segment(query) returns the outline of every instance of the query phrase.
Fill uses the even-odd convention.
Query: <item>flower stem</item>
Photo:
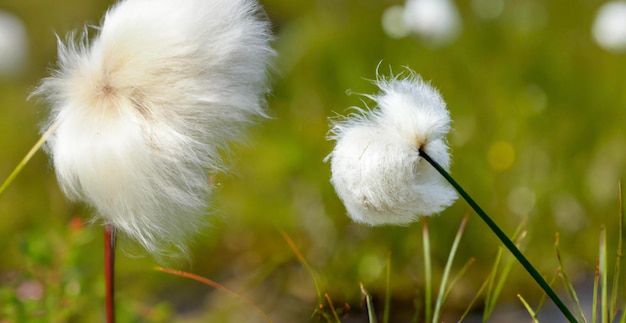
[[[392,254],[390,250],[387,257],[386,266],[386,286],[385,301],[385,305],[383,315],[383,323],[389,323],[389,319],[391,302],[391,293],[390,289],[391,289],[390,285],[391,275],[391,256]]]
[[[425,280],[425,322],[430,322],[432,318],[432,273],[431,252],[427,217],[422,217],[423,233],[424,270]]]
[[[16,167],[4,182],[0,186],[0,194],[1,196],[4,192],[19,174],[24,167],[30,160],[33,156],[39,149],[56,130],[59,124],[59,121],[57,121],[51,125],[36,143],[29,151],[26,155],[19,163]]]
[[[517,259],[537,283],[553,301],[569,322],[577,322],[573,315],[544,279],[530,262],[507,236],[498,226],[448,173],[445,169],[444,169],[425,152],[419,148],[419,154],[437,170],[458,192],[467,202],[496,235],[501,241]]]
[[[115,318],[114,285],[115,270],[115,246],[116,242],[115,233],[115,228],[109,224],[106,224],[104,231],[104,255],[106,294],[106,323],[115,323]]]

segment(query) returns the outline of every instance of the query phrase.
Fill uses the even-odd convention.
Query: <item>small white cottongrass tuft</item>
[[[460,15],[454,1],[450,0],[407,0],[405,6],[403,20],[409,31],[418,35],[428,44],[432,46],[437,47],[451,43],[459,34],[462,28],[462,24]]]
[[[60,186],[70,199],[89,203],[106,223],[138,241],[150,252],[159,256],[175,247],[185,254],[188,238],[205,225],[204,218],[208,211],[208,199],[213,187],[208,174],[225,170],[221,155],[227,151],[229,142],[240,139],[244,126],[252,122],[254,117],[264,116],[264,94],[268,92],[266,64],[273,51],[269,46],[271,28],[255,0],[125,0],[119,2],[108,11],[94,38],[88,42],[87,29],[78,38],[72,33],[65,44],[59,41],[58,69],[33,92],[51,104],[49,119],[44,127],[59,126],[45,147],[52,158]]]
[[[445,137],[449,131],[451,119],[445,103],[438,92],[413,72],[409,71],[409,77],[397,76],[387,79],[381,77],[375,82],[382,92],[368,97],[376,102],[377,107],[371,110],[362,110],[334,123],[330,138],[337,141],[336,146],[330,155],[332,176],[331,181],[353,221],[372,225],[395,224],[402,225],[416,221],[419,216],[426,216],[438,213],[453,203],[457,197],[456,192],[433,167],[419,156],[420,148],[447,170],[450,164],[450,156]]]
[[[593,36],[597,44],[605,50],[618,54],[622,54],[626,52],[626,1],[619,0],[617,1],[609,1],[603,4],[598,10],[593,24],[592,31]]]

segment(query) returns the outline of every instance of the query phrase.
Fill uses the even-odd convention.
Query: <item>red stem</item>
[[[115,246],[115,229],[111,225],[107,224],[104,231],[104,255],[106,294],[106,311],[107,323],[115,323],[115,313],[114,290]]]

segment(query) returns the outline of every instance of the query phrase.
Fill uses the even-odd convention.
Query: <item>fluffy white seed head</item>
[[[382,91],[379,95],[367,96],[376,102],[377,107],[372,110],[361,110],[345,119],[334,123],[330,139],[336,140],[336,146],[330,155],[332,176],[331,182],[347,210],[349,215],[354,221],[371,225],[396,224],[407,224],[417,220],[418,216],[426,216],[438,213],[453,203],[457,197],[455,191],[433,167],[419,156],[419,149],[423,150],[447,170],[450,164],[450,156],[445,137],[450,129],[450,116],[445,104],[438,92],[412,71],[408,77],[379,78],[376,83]]]
[[[94,38],[89,42],[86,29],[80,37],[69,36],[66,45],[59,41],[58,68],[32,93],[42,97],[50,103],[50,114],[44,129],[54,125],[59,127],[47,142],[46,150],[51,155],[60,185],[70,199],[89,203],[105,222],[138,241],[150,252],[159,255],[174,246],[185,253],[188,237],[203,226],[212,187],[208,174],[226,169],[221,157],[231,141],[240,139],[244,126],[252,122],[254,117],[264,115],[264,95],[268,91],[266,65],[273,52],[269,46],[270,28],[256,0],[123,0],[114,5],[107,13]]]
[[[429,45],[436,47],[451,43],[460,33],[462,25],[460,15],[454,2],[450,0],[407,0],[405,6],[404,13],[402,21],[410,32],[416,34]]]
[[[598,10],[593,24],[592,31],[593,36],[597,44],[605,50],[618,54],[622,54],[626,52],[626,1],[619,0],[617,1],[610,1],[603,4]]]

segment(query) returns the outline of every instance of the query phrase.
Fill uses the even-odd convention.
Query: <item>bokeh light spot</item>
[[[510,211],[519,216],[526,216],[534,209],[536,200],[536,196],[533,190],[527,187],[517,187],[508,194],[507,200],[507,204]]]
[[[584,228],[588,221],[587,213],[580,203],[573,195],[566,193],[560,193],[552,198],[552,213],[559,228],[571,232],[578,232]]]
[[[515,158],[515,151],[513,147],[510,143],[502,141],[498,141],[491,145],[488,151],[488,161],[491,167],[496,171],[502,171],[506,170],[510,168],[514,162]]]
[[[474,12],[479,18],[487,20],[498,18],[502,13],[504,6],[504,0],[472,0],[471,5],[472,3],[472,8]]]
[[[374,255],[367,255],[362,258],[358,267],[359,278],[366,282],[371,281],[377,279],[381,275],[384,265],[381,259],[380,259]]]
[[[404,14],[404,8],[401,6],[392,6],[383,13],[382,22],[383,29],[389,37],[394,38],[401,38],[407,36],[410,32],[403,20]]]
[[[44,292],[44,286],[39,281],[30,280],[22,283],[17,287],[16,294],[17,298],[21,301],[34,300],[39,300],[43,298]]]
[[[81,286],[79,282],[76,280],[71,280],[65,287],[65,293],[71,296],[77,296],[79,295],[81,290]]]

